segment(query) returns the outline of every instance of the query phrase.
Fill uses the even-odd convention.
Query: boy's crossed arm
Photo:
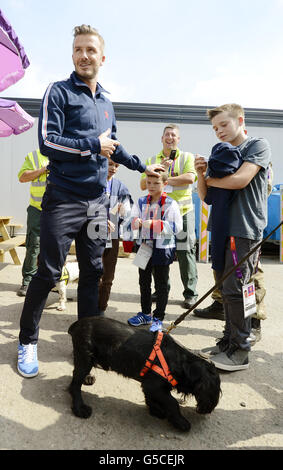
[[[261,167],[253,163],[249,162],[244,162],[237,171],[233,174],[226,176],[222,178],[218,178],[206,177],[207,163],[204,156],[197,155],[195,159],[195,168],[197,172],[198,178],[198,194],[201,200],[204,200],[206,196],[208,186],[226,189],[236,190],[245,188],[251,181],[258,172]]]
[[[238,170],[233,174],[226,176],[222,178],[215,178],[207,177],[205,181],[207,186],[210,186],[219,188],[235,190],[244,188],[248,185],[258,172],[261,167],[253,163],[249,162],[244,162]]]

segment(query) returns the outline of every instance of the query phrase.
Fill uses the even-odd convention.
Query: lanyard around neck
[[[175,176],[174,170],[175,164],[175,160],[173,160],[173,161],[169,168],[168,172],[172,178],[173,177]]]
[[[164,208],[165,202],[167,195],[166,193],[162,193],[161,197],[160,197],[158,202],[156,205],[154,213],[150,210],[150,206],[152,198],[149,194],[147,197],[147,203],[145,211],[143,215],[143,220],[147,220],[148,215],[149,210],[150,212],[149,217],[151,221],[156,220],[159,209],[160,206],[161,208],[161,219],[163,218],[164,214]],[[153,225],[149,230],[149,239],[152,240],[154,239],[153,232]]]
[[[162,193],[157,204],[155,208],[154,215],[153,213],[150,217],[150,219],[154,220],[156,219],[159,207],[161,207],[161,218],[162,218],[164,214],[164,210],[165,200],[167,195],[166,193]],[[152,198],[149,194],[147,197],[147,203],[146,208],[144,214],[144,218],[146,221],[150,207]]]
[[[232,235],[230,238],[230,248],[232,256],[234,266],[236,266],[238,263],[238,259],[236,249],[235,239]],[[240,268],[237,268],[236,271],[236,276],[239,278],[237,279],[241,279],[243,276],[241,271]]]

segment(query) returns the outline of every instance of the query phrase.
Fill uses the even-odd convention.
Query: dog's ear
[[[198,360],[193,362],[184,362],[183,365],[183,372],[184,374],[183,385],[185,389],[185,393],[188,394],[194,394],[195,390],[195,389],[202,379],[203,373],[202,369],[201,364]]]
[[[194,395],[197,401],[197,413],[210,413],[214,409],[218,402],[221,391],[220,386],[220,380],[219,375],[214,365],[206,360],[201,359],[191,363],[187,363],[185,367],[186,369],[186,376],[185,378],[188,392]]]

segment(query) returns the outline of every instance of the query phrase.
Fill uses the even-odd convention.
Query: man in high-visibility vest
[[[163,164],[168,170],[168,184],[165,188],[165,191],[170,197],[178,202],[181,214],[183,218],[183,231],[177,235],[177,247],[176,251],[179,264],[180,274],[184,289],[183,294],[184,300],[182,306],[189,309],[196,301],[198,296],[196,289],[198,274],[197,276],[196,254],[195,217],[194,206],[192,200],[192,184],[197,180],[194,164],[194,157],[192,153],[181,151],[178,147],[180,136],[179,127],[175,124],[169,124],[165,126],[161,140],[163,147],[162,151],[147,160],[145,164]],[[146,182],[145,175],[143,172],[140,182],[140,186],[142,190],[146,190]]]
[[[37,260],[39,252],[40,226],[41,203],[46,187],[48,158],[42,155],[39,150],[34,150],[27,155],[23,164],[18,174],[18,178],[21,183],[30,182],[30,201],[27,210],[27,222],[26,245],[26,254],[22,269],[22,284],[17,293],[18,296],[25,296],[27,289],[32,277],[37,272]]]

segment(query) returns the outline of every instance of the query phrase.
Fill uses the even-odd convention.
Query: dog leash
[[[245,256],[235,265],[208,291],[193,305],[185,312],[173,322],[172,322],[170,326],[164,334],[169,334],[172,329],[176,328],[177,325],[184,320],[186,316],[202,302],[206,298],[216,289],[220,287],[224,280],[240,267],[239,266],[251,256],[254,252],[258,250],[263,243],[270,238],[273,233],[281,227],[283,220],[281,220],[280,224],[270,232],[268,236],[267,236],[258,244]]]

